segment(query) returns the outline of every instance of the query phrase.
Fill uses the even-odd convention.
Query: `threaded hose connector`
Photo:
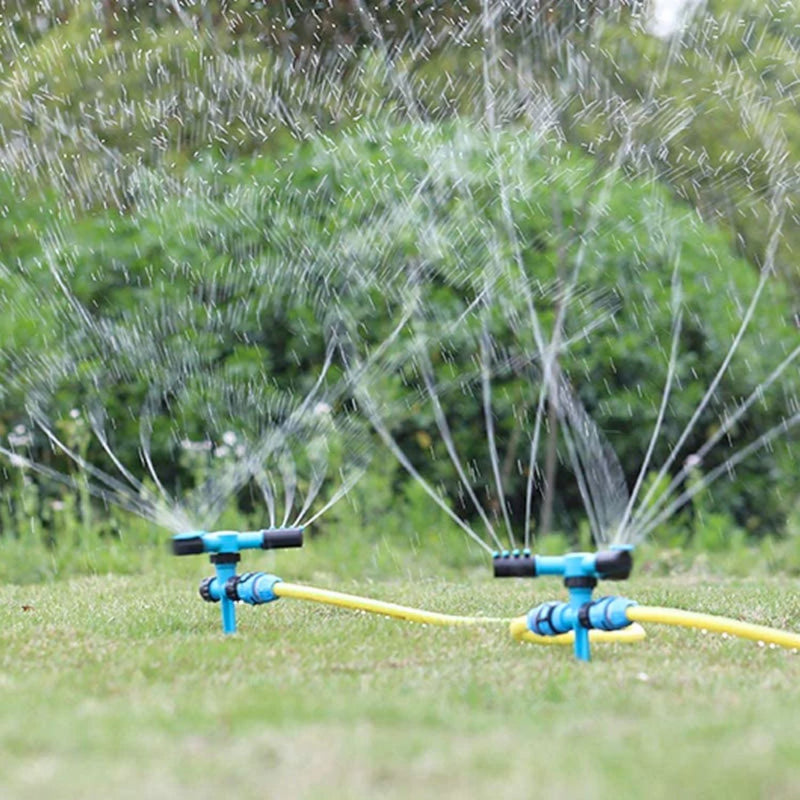
[[[219,597],[212,596],[211,585],[217,579],[213,576],[204,578],[200,583],[199,588],[199,593],[202,599],[207,602],[219,602]]]
[[[278,599],[278,595],[274,591],[274,586],[282,580],[277,576],[261,572],[246,573],[238,577],[235,586],[236,599],[252,605],[268,603]]]
[[[626,612],[629,608],[636,605],[635,601],[620,596],[607,596],[584,604],[578,611],[578,623],[585,628],[609,631],[622,629],[631,624]]]
[[[533,633],[542,636],[555,636],[570,631],[573,627],[571,609],[567,603],[553,601],[543,603],[531,610],[527,616],[528,629]]]

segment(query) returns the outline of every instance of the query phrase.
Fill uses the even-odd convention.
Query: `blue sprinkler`
[[[608,597],[592,600],[592,593],[599,579],[622,580],[629,578],[633,563],[631,546],[619,546],[595,553],[575,552],[560,556],[545,556],[533,555],[527,550],[518,550],[495,553],[493,559],[495,577],[536,577],[542,575],[562,575],[569,595],[569,602],[546,602],[532,609],[527,616],[527,627],[531,632],[540,636],[554,636],[574,630],[574,654],[580,660],[591,661],[589,635],[589,629],[619,630],[631,624],[626,612],[636,602],[622,597]]]
[[[303,528],[279,528],[245,532],[228,531],[210,532],[196,531],[175,535],[172,540],[173,553],[179,556],[210,553],[210,561],[215,567],[215,576],[204,579],[200,585],[199,591],[202,598],[208,602],[221,602],[222,623],[224,634],[236,633],[235,602],[242,601],[253,605],[270,602],[278,598],[272,590],[280,578],[261,572],[236,575],[236,564],[241,560],[240,551],[246,549],[276,549],[301,547],[303,543]]]

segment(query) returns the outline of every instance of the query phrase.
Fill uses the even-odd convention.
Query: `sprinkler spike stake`
[[[632,569],[632,547],[623,546],[595,553],[575,552],[559,556],[541,556],[519,551],[495,553],[493,560],[495,577],[535,577],[543,575],[562,575],[569,595],[568,603],[544,603],[530,611],[526,620],[530,631],[541,636],[555,636],[572,630],[574,634],[574,654],[580,660],[587,661],[591,659],[589,637],[589,629],[615,630],[627,627],[630,623],[625,612],[635,602],[619,597],[608,597],[593,601],[592,594],[599,579],[612,580],[623,580],[628,578]]]
[[[245,532],[227,531],[210,532],[196,531],[175,535],[172,540],[172,552],[179,556],[209,553],[211,562],[215,567],[215,576],[202,580],[199,590],[201,597],[208,602],[220,602],[223,630],[226,635],[236,633],[235,602],[242,601],[251,604],[265,603],[277,599],[272,589],[281,578],[263,573],[249,573],[237,575],[236,565],[241,559],[240,551],[247,549],[278,549],[303,546],[303,528],[291,528],[266,529]]]

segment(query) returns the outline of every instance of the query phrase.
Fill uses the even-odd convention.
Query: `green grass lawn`
[[[203,558],[153,566],[142,576],[106,576],[0,589],[0,797],[112,798],[407,798],[660,797],[793,798],[800,796],[800,653],[692,631],[650,625],[644,644],[595,646],[592,664],[575,663],[570,650],[515,643],[503,629],[437,629],[290,600],[238,611],[240,631],[234,638],[222,637],[217,607],[203,603],[195,592],[196,579],[209,572]],[[304,574],[314,584],[447,612],[515,616],[539,601],[564,595],[556,580],[500,582],[467,570],[464,577],[334,581],[330,573]],[[608,586],[644,603],[677,606],[800,630],[800,579],[642,578]],[[247,568],[263,568],[258,556],[247,557]]]

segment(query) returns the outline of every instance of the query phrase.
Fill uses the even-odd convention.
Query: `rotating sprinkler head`
[[[278,599],[272,589],[281,578],[263,573],[236,574],[236,565],[241,559],[240,551],[247,549],[261,549],[265,550],[301,547],[303,543],[303,528],[278,528],[244,532],[228,531],[209,532],[197,531],[180,534],[172,538],[172,553],[179,556],[209,553],[211,562],[215,567],[216,575],[202,580],[199,590],[201,597],[208,602],[221,602],[223,633],[230,634],[236,633],[235,602],[240,601],[255,605]]]
[[[541,556],[518,550],[495,553],[493,559],[495,577],[536,577],[546,575],[562,576],[569,595],[568,603],[552,602],[544,603],[531,610],[527,617],[528,630],[539,636],[555,636],[574,630],[574,651],[577,659],[590,661],[589,630],[593,628],[608,631],[627,627],[630,623],[626,611],[635,602],[621,597],[606,597],[592,601],[592,593],[599,580],[623,580],[629,578],[633,563],[631,546],[619,546],[595,553],[576,552],[558,556]]]

